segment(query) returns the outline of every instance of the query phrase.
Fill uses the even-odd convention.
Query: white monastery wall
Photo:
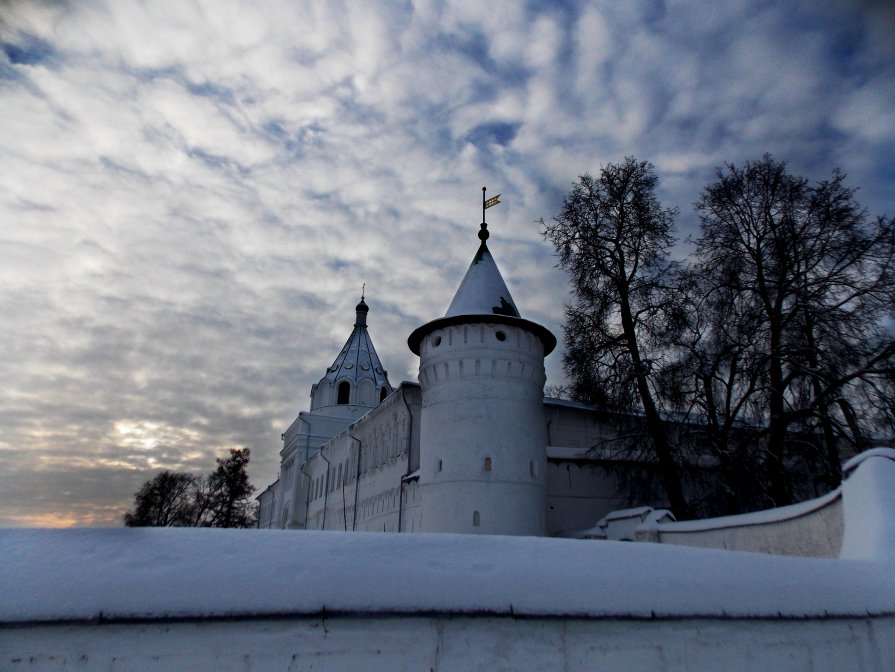
[[[349,424],[369,410],[360,406],[343,405],[312,412],[302,411],[282,435],[284,446],[280,453],[281,464],[279,478],[259,496],[259,515],[258,528],[276,527],[299,528],[303,527],[304,509],[301,500],[304,492],[300,487],[304,477],[300,470],[307,459],[346,428]]]
[[[552,446],[587,450],[595,446],[608,444],[617,435],[611,424],[602,420],[594,408],[579,402],[557,399],[545,399],[545,417],[548,441],[547,445]]]
[[[598,411],[581,403],[555,399],[544,399],[544,409],[548,444],[546,450],[548,462],[547,471],[547,535],[590,529],[597,521],[609,512],[625,506],[625,501],[615,477],[600,465],[601,461],[611,461],[613,456],[605,451],[595,454],[591,447],[609,445],[616,436],[616,431],[610,423],[604,421]]]
[[[258,505],[258,527],[262,529],[274,528],[275,518],[276,493],[279,486],[279,478],[272,483],[257,497]]]
[[[305,670],[419,671],[519,670],[611,672],[833,672],[887,672],[895,669],[895,617],[840,619],[689,619],[647,620],[521,619],[494,617],[340,617],[194,622],[24,626],[0,629],[0,669],[51,672],[73,669],[89,672],[133,670],[167,672],[210,668],[220,672],[279,672]]]
[[[305,501],[301,503],[303,519],[300,526],[313,530],[382,531],[404,531],[417,531],[419,526],[419,501],[417,480],[410,474],[416,469],[419,428],[419,387],[405,383],[377,407],[329,442],[306,463],[302,470],[304,481],[300,491],[305,494]]]
[[[302,467],[307,460],[321,448],[342,432],[352,423],[370,410],[366,407],[354,405],[341,405],[328,407],[311,412],[301,411],[296,419],[283,435],[284,446],[280,453],[281,459],[280,485],[272,493],[273,498],[272,511],[281,511],[281,527],[294,528],[303,528],[304,504],[302,500],[307,492],[300,487],[307,477]],[[329,393],[329,387],[319,385],[314,387],[317,393],[322,389]],[[262,497],[261,508],[266,503]],[[371,385],[371,381],[363,381]]]
[[[685,546],[766,553],[770,554],[826,558],[872,559],[879,557],[891,560],[895,546],[895,449],[878,447],[863,452],[843,464],[844,479],[840,487],[824,496],[789,506],[746,514],[694,521],[670,522],[648,507],[618,512],[603,519],[597,525],[609,539],[630,539],[621,526],[613,532],[614,523],[624,518],[644,520],[633,530],[636,540]]]
[[[697,547],[768,553],[778,555],[834,558],[839,556],[843,535],[843,508],[841,494],[837,490],[832,495],[796,505],[750,514],[697,521],[672,522],[660,523],[651,528],[640,527],[637,532],[638,540]]]
[[[399,395],[391,395],[375,410],[353,422],[349,431],[327,441],[322,456],[313,454],[303,468],[301,457],[304,446],[298,418],[291,428],[293,439],[287,446],[291,454],[281,465],[280,479],[259,497],[259,528],[280,527],[279,521],[291,521],[286,527],[316,529],[342,529],[365,531],[397,531],[399,517],[403,532],[420,532],[422,512],[419,475],[420,388],[412,383],[403,383]],[[564,401],[548,400],[543,402],[546,431],[567,447],[548,446],[539,450],[536,465],[543,465],[547,498],[544,509],[547,535],[589,528],[606,513],[624,506],[614,477],[596,463],[585,448],[612,430],[596,419],[595,410]],[[505,458],[489,449],[474,466],[484,472],[484,457],[492,457],[491,478],[499,477],[499,465],[506,466]],[[411,454],[406,447],[406,417],[408,412],[413,413]],[[361,478],[355,490],[358,449],[362,454]],[[531,476],[530,460],[520,462],[530,468],[522,476],[527,479]],[[401,394],[405,394],[412,411],[408,411]],[[358,515],[354,518],[355,494],[357,495]],[[443,470],[451,458],[441,457]],[[452,426],[448,431],[450,437],[456,436]]]
[[[607,513],[624,506],[624,499],[619,493],[615,477],[594,463],[580,459],[553,457],[558,452],[548,448],[547,479],[547,536],[591,528],[595,522]],[[574,451],[580,454],[584,451]]]

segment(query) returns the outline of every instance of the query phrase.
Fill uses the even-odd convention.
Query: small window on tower
[[[349,403],[350,389],[350,383],[346,381],[342,381],[338,386],[337,404],[342,405],[346,405]]]
[[[484,471],[486,471],[490,472],[492,469],[492,459],[489,457],[485,457],[484,460],[484,466],[483,464]]]
[[[385,400],[389,393],[389,391],[387,387],[383,387],[381,390],[380,397],[380,403]]]
[[[536,478],[536,469],[534,461],[530,461],[530,474],[532,478]]]
[[[436,471],[441,472],[443,468],[443,462],[440,458],[437,462],[436,469]]]
[[[480,526],[480,515],[479,511],[474,511],[473,516],[473,524],[476,528]]]
[[[497,331],[495,335],[496,335],[497,340],[502,342],[506,340],[506,333],[502,331]]]

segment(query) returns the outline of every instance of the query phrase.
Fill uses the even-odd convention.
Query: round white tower
[[[554,349],[557,339],[545,327],[521,318],[487,246],[488,228],[484,222],[479,233],[481,244],[445,316],[417,328],[407,340],[411,350],[420,356],[419,380],[422,388],[420,431],[420,490],[422,502],[421,531],[523,535],[545,534],[546,498],[546,428],[543,410],[544,357]]]

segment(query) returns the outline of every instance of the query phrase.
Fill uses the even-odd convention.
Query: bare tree
[[[717,173],[718,181],[706,187],[696,207],[701,221],[701,237],[697,240],[698,272],[702,280],[701,307],[709,315],[694,350],[698,364],[692,368],[697,379],[696,394],[709,416],[724,407],[727,423],[759,419],[765,438],[760,458],[768,503],[779,506],[793,501],[792,465],[802,459],[819,463],[825,467],[829,486],[839,481],[839,445],[844,438],[860,449],[865,432],[852,409],[853,400],[880,388],[880,381],[891,374],[894,353],[892,336],[883,330],[881,319],[892,311],[895,231],[891,220],[869,221],[840,174],[813,186],[787,172],[785,164],[766,156],[741,168],[729,164]],[[813,451],[816,441],[802,441],[804,434],[821,435],[822,452]],[[722,405],[711,396],[722,390]]]
[[[688,313],[683,328],[678,333],[679,356],[664,368],[659,375],[659,391],[666,403],[677,411],[683,448],[692,463],[713,466],[714,476],[702,479],[699,497],[690,499],[691,508],[701,515],[725,515],[739,513],[764,506],[760,455],[755,448],[765,425],[757,396],[761,385],[761,368],[755,364],[747,346],[752,335],[744,329],[745,321],[733,317],[740,308],[737,301],[723,290],[709,287],[701,275],[689,269],[679,275],[680,286],[677,297]]]
[[[678,518],[688,517],[690,510],[683,494],[679,465],[657,405],[655,376],[662,367],[673,332],[681,326],[681,303],[669,294],[677,267],[666,258],[673,241],[674,209],[662,208],[655,194],[657,180],[651,164],[627,157],[622,163],[603,166],[598,176],[582,175],[566,197],[561,212],[548,223],[541,219],[545,237],[553,243],[559,258],[559,266],[569,273],[575,299],[566,309],[564,367],[571,380],[575,397],[593,403],[607,403],[615,408],[642,411],[651,453],[655,457],[669,504]]]
[[[254,511],[250,498],[255,489],[249,482],[247,468],[250,456],[250,448],[231,449],[227,458],[217,458],[217,467],[204,481],[197,497],[197,524],[201,526],[229,528],[242,528],[251,527],[254,522]]]
[[[135,495],[134,510],[124,515],[124,525],[134,527],[163,527],[167,526],[186,527],[251,527],[254,523],[255,509],[249,498],[256,488],[249,483],[247,468],[250,456],[249,448],[231,449],[227,458],[217,458],[217,467],[209,476],[202,478],[187,473],[164,471],[145,483]]]
[[[134,510],[123,515],[125,525],[131,527],[186,527],[195,525],[195,507],[198,478],[188,473],[173,472],[164,470],[151,480],[146,482],[135,495]]]

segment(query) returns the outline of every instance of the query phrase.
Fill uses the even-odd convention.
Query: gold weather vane
[[[489,199],[486,199],[486,187],[482,186],[483,210],[483,218],[482,225],[483,231],[486,227],[485,211],[489,208],[494,206],[500,203],[500,194],[497,195]]]
[[[500,199],[501,193],[489,199],[484,200],[484,193],[486,189],[483,187],[483,198],[484,202],[483,205],[483,209],[487,209],[496,205],[500,203]]]

